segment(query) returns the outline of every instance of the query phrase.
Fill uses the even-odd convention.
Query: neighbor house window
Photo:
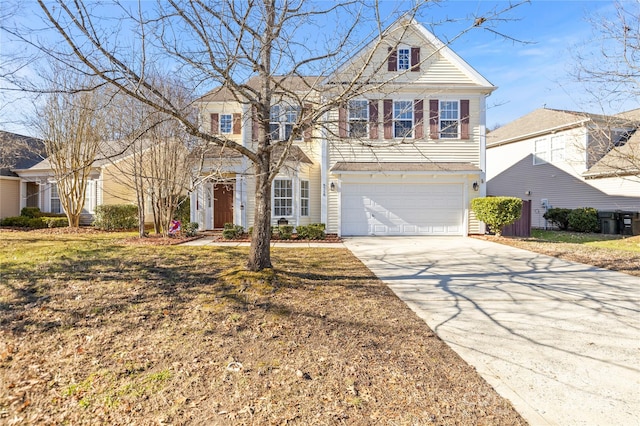
[[[220,117],[220,133],[224,134],[228,134],[232,133],[232,130],[233,118],[232,114],[221,114]]]
[[[271,140],[285,140],[289,139],[293,131],[294,126],[297,122],[300,114],[300,107],[294,106],[272,105],[270,112],[270,130]],[[301,139],[301,134],[294,139],[297,140]]]
[[[50,212],[53,213],[62,213],[60,198],[57,185],[56,183],[52,183],[50,189]]]
[[[354,138],[362,138],[367,136],[367,126],[369,109],[368,106],[368,101],[364,100],[351,100],[348,104],[348,126],[349,137]]]
[[[288,179],[278,179],[273,181],[273,214],[278,217],[283,216],[292,216],[293,212],[293,193],[292,180]]]
[[[413,138],[413,101],[394,101],[393,106],[393,120],[394,138]]]
[[[439,120],[440,138],[459,138],[459,126],[460,120],[459,105],[459,101],[440,101],[440,113]]]
[[[410,68],[411,58],[411,52],[409,48],[400,48],[397,52],[397,69],[400,70],[407,70]]]
[[[534,142],[534,157],[533,159],[534,165],[544,164],[548,162],[556,162],[564,160],[565,150],[565,146],[564,139],[560,136],[554,136],[549,139],[545,138],[536,139]]]
[[[310,202],[310,198],[309,181],[303,179],[300,183],[300,216],[309,216],[310,206],[309,208]]]

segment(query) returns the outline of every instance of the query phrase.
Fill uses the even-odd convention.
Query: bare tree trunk
[[[272,267],[270,256],[271,216],[271,181],[268,174],[270,157],[266,161],[255,166],[256,172],[255,214],[252,238],[247,268],[252,271],[258,271],[263,269]]]

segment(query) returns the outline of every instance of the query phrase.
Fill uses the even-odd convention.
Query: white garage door
[[[359,184],[350,183],[342,185],[341,208],[342,235],[463,235],[463,186],[459,184],[426,185],[422,184]]]

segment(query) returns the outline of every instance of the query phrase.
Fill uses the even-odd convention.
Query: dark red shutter
[[[212,113],[211,115],[210,113],[211,129],[211,134],[218,134],[219,130],[219,114],[217,113]]]
[[[378,100],[369,100],[369,135],[370,139],[378,139]]]
[[[303,116],[303,137],[304,141],[310,141],[312,137],[312,128],[311,123],[308,117],[310,116],[311,112],[312,104],[304,104],[302,112]]]
[[[415,138],[420,139],[424,137],[423,111],[423,100],[414,100],[414,105],[415,127]]]
[[[233,134],[237,135],[241,134],[241,114],[239,113],[234,113],[233,116]]]
[[[347,127],[346,118],[347,112],[346,108],[342,105],[341,105],[338,110],[338,129],[339,137],[342,138],[346,138],[347,136]]]
[[[393,48],[389,47],[388,50],[389,54],[388,55],[388,71],[397,71],[397,50]]]
[[[412,47],[411,50],[411,71],[414,72],[420,71],[420,48],[418,47]]]
[[[439,117],[439,101],[436,99],[431,99],[429,102],[429,113],[430,135],[430,139],[438,139],[439,133],[438,127]]]
[[[383,102],[383,119],[384,139],[393,139],[393,101],[389,99],[385,99]]]
[[[470,135],[469,134],[469,122],[470,124],[469,115],[470,111],[469,110],[469,100],[460,100],[461,126],[461,139],[469,139]]]
[[[252,141],[256,142],[258,141],[259,133],[259,129],[260,125],[257,112],[257,108],[254,106],[252,106]]]

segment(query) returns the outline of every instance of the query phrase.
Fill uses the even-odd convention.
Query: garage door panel
[[[463,186],[459,184],[429,185],[408,184],[343,184],[341,198],[342,235],[461,235],[463,228]]]

